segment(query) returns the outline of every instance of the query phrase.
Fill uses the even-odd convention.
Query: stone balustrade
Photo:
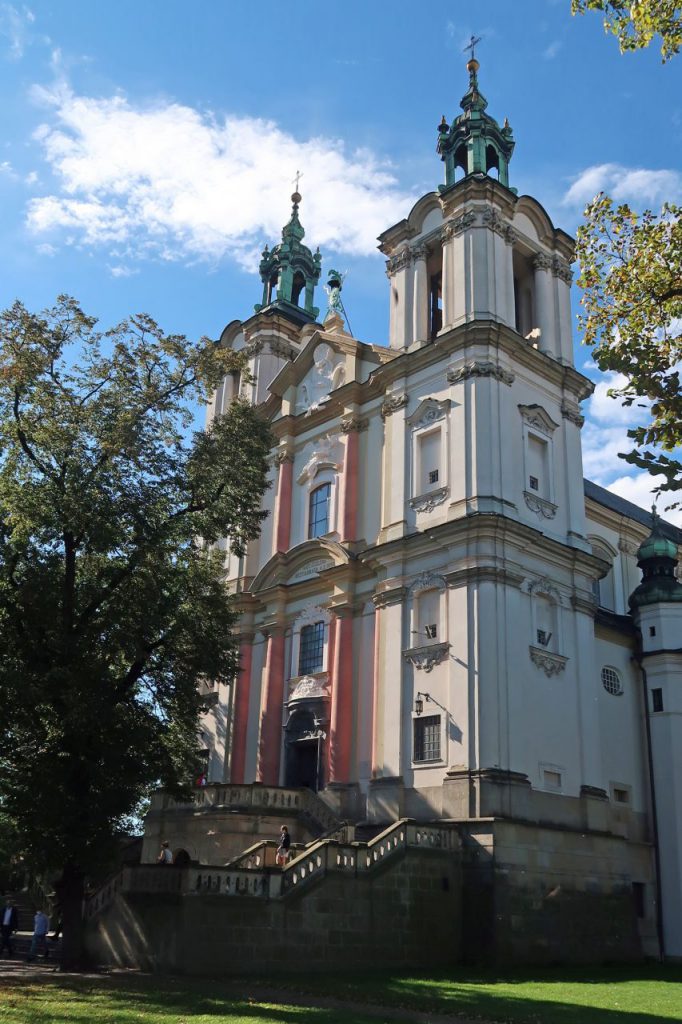
[[[209,893],[217,895],[273,899],[284,897],[333,872],[354,876],[369,873],[408,849],[430,850],[456,853],[460,848],[460,838],[455,826],[435,826],[419,824],[402,818],[368,843],[346,841],[343,828],[337,831],[339,838],[325,838],[303,847],[294,848],[295,858],[282,870],[272,866],[277,845],[275,840],[266,840],[255,844],[226,867],[199,867],[179,868],[156,865],[143,865],[125,868],[93,896],[87,904],[86,917],[90,919],[112,902],[118,893]]]
[[[221,809],[270,812],[285,812],[305,814],[315,822],[322,831],[327,832],[339,827],[341,823],[334,813],[319,796],[310,790],[254,784],[210,784],[195,789],[190,800],[178,800],[161,790],[151,795],[150,811]]]

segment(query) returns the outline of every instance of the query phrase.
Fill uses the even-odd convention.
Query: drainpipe
[[[649,775],[655,869],[656,919],[656,927],[659,946],[659,961],[663,962],[665,958],[660,861],[657,807],[650,723],[649,714],[649,701],[646,671],[644,667],[641,637],[641,632],[638,628],[634,659],[640,670],[642,676],[647,757]]]

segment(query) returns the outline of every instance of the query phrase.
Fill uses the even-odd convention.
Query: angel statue
[[[346,275],[331,269],[328,273],[328,280],[324,288],[328,298],[328,308],[325,316],[325,320],[336,314],[342,316],[345,320],[345,312],[341,298],[342,285]]]

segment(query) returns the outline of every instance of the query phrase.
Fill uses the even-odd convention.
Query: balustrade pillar
[[[350,783],[353,728],[353,618],[351,608],[336,611],[333,675],[332,679],[329,759],[329,782]]]
[[[429,340],[429,289],[427,271],[427,259],[428,251],[426,245],[420,245],[411,252],[414,266],[413,275],[413,342],[423,342]]]
[[[235,695],[233,704],[232,741],[232,747],[230,761],[230,782],[240,784],[244,783],[246,752],[246,737],[247,733],[252,664],[252,637],[241,639],[239,656],[240,666],[235,679]]]
[[[551,259],[544,254],[538,253],[533,259],[535,290],[535,305],[537,326],[540,330],[538,349],[551,355],[554,349],[554,324],[551,279],[550,275]]]
[[[261,714],[259,752],[257,781],[271,785],[278,785],[282,736],[282,713],[284,694],[284,635],[282,627],[276,627],[271,630],[267,640],[267,648],[264,672],[264,688]]]

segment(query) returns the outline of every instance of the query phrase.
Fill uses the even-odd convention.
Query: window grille
[[[301,630],[300,637],[299,662],[299,675],[304,675],[321,671],[323,666],[323,661],[325,626],[324,622],[320,621],[311,625],[304,626]]]
[[[429,484],[434,484],[438,482],[439,476],[439,470],[435,469],[430,471],[428,475],[428,480]]]
[[[414,719],[414,762],[436,761],[441,759],[441,722],[440,715],[434,715]]]
[[[308,538],[310,539],[321,536],[329,532],[329,514],[331,491],[331,483],[326,483],[313,490],[309,499],[309,515]]]
[[[606,691],[612,695],[623,695],[623,687],[621,679],[617,670],[608,666],[602,667],[601,676],[602,683]]]

